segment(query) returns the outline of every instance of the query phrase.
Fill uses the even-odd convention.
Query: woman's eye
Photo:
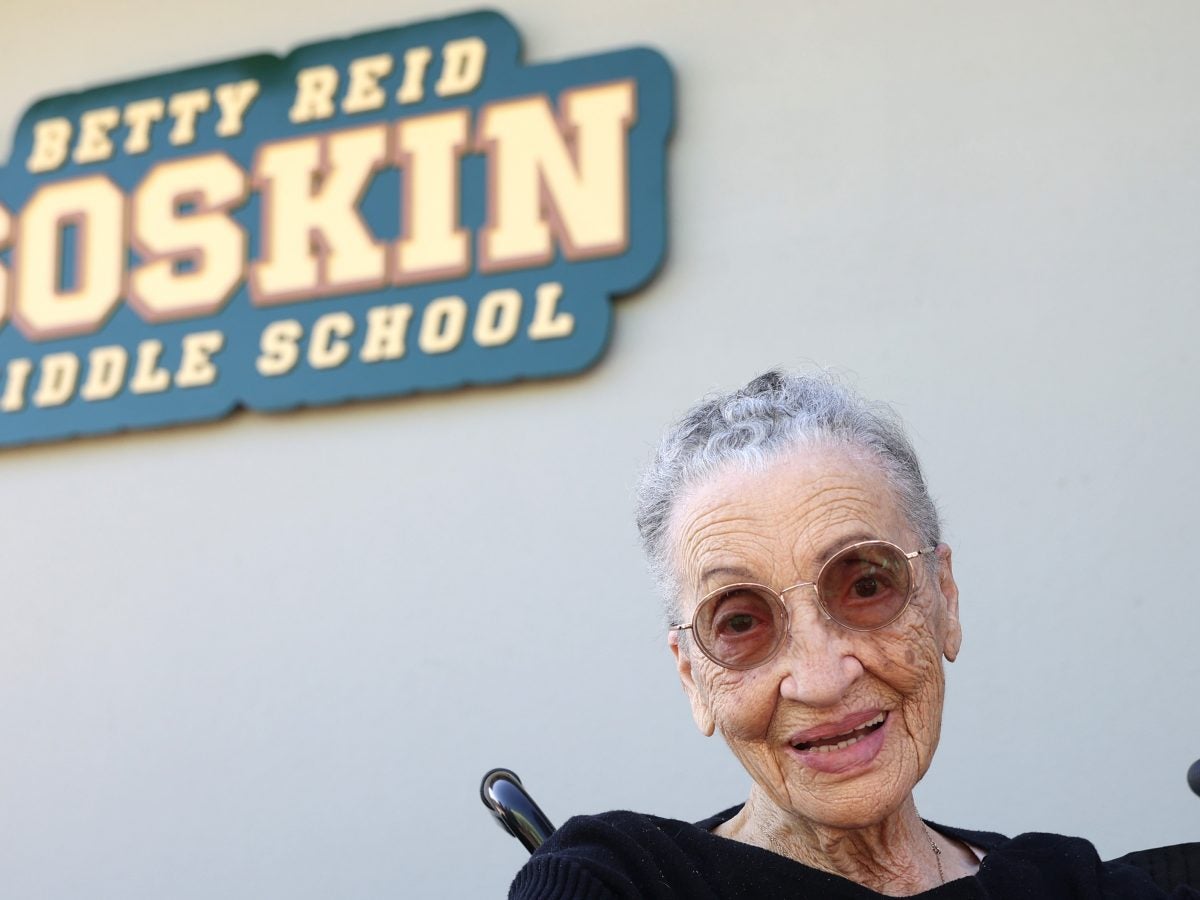
[[[853,589],[858,598],[868,599],[875,596],[878,592],[880,587],[877,579],[873,576],[869,576],[858,579],[853,585]]]
[[[735,585],[707,599],[699,616],[699,629],[711,642],[722,641],[742,644],[760,639],[771,631],[776,615],[771,598],[754,586]]]
[[[754,625],[754,618],[748,614],[738,614],[729,617],[725,623],[725,628],[734,633],[743,633],[751,629]]]
[[[742,636],[747,634],[762,626],[769,619],[764,613],[743,602],[739,602],[735,605],[729,605],[716,616],[713,625],[714,632],[719,635],[731,638]]]

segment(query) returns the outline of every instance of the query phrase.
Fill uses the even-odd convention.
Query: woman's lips
[[[890,718],[888,712],[872,711],[812,729],[794,736],[789,749],[805,766],[819,771],[831,773],[844,773],[867,765],[877,756],[884,742]]]
[[[828,739],[838,736],[844,736],[857,729],[861,728],[874,721],[886,711],[876,708],[865,710],[845,716],[843,719],[824,723],[796,733],[792,735],[789,742],[794,745]]]

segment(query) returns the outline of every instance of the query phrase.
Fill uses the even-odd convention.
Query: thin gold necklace
[[[934,841],[932,835],[931,829],[925,826],[926,834],[934,854],[940,881],[943,886],[946,883],[941,858],[941,851]]]

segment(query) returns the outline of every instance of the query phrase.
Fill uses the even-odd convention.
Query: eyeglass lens
[[[899,549],[888,543],[870,542],[846,548],[833,557],[822,569],[816,587],[819,600],[826,613],[841,625],[854,630],[872,630],[887,625],[902,612],[908,601],[911,588],[911,570],[907,559]],[[718,590],[704,599],[697,610],[694,620],[694,635],[707,654],[721,665],[737,669],[751,668],[764,662],[774,654],[786,637],[786,611],[779,595],[761,585],[735,584]]]

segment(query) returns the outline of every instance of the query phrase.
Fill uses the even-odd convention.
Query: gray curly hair
[[[684,491],[733,463],[755,470],[795,448],[820,443],[847,447],[876,462],[893,489],[901,509],[925,547],[940,542],[939,514],[928,492],[917,457],[898,416],[885,404],[868,402],[827,372],[799,373],[771,369],[734,392],[710,395],[690,409],[667,431],[652,462],[640,480],[637,496],[636,522],[650,566],[664,597],[668,622],[681,622],[680,586],[672,564],[668,531],[673,508]]]

